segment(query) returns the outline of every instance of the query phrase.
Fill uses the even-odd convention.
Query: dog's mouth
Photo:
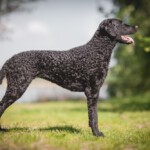
[[[122,35],[121,38],[122,41],[128,44],[129,44],[133,43],[134,45],[134,39],[127,35]]]

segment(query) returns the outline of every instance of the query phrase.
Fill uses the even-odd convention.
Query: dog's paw
[[[94,136],[101,137],[105,137],[103,133],[103,132],[98,131],[98,132],[93,133]]]

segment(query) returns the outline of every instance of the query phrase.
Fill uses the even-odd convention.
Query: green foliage
[[[135,97],[131,97],[122,99],[115,99],[111,101],[99,101],[99,126],[101,130],[105,133],[105,138],[98,138],[93,136],[89,127],[88,126],[88,121],[86,101],[79,101],[75,102],[71,101],[57,102],[42,103],[30,104],[18,104],[14,105],[8,109],[2,118],[1,122],[2,126],[5,130],[0,132],[0,150],[42,150],[40,149],[49,150],[56,150],[60,149],[69,150],[77,150],[81,149],[94,150],[117,150],[124,149],[149,150],[150,144],[150,118],[149,120],[150,112],[150,104],[149,100],[150,94]]]
[[[114,1],[118,6],[120,8],[116,15],[120,18],[124,19],[124,20],[130,24],[138,25],[139,29],[137,33],[136,33],[134,37],[135,41],[135,46],[132,46],[120,45],[118,49],[115,54],[115,57],[117,61],[117,65],[113,68],[112,69],[110,73],[110,77],[108,81],[109,85],[108,91],[111,96],[122,96],[135,94],[140,93],[142,93],[150,90],[150,58],[150,29],[149,31],[150,23],[150,10],[149,5],[150,7],[150,1],[148,0],[139,0],[135,1],[131,0],[114,0]]]

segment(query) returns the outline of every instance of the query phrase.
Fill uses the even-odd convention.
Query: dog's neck
[[[92,45],[96,47],[94,48],[98,48],[101,52],[102,49],[103,51],[105,50],[100,47],[105,47],[105,49],[110,50],[112,50],[115,46],[117,42],[114,37],[113,39],[109,34],[102,30],[98,29],[95,33],[93,37],[92,38],[88,43],[89,44],[92,46]],[[111,44],[111,48],[110,46]]]
[[[112,51],[115,46],[117,42],[118,41],[114,41],[116,40],[110,36],[105,32],[102,30],[98,29],[95,33],[91,40],[87,43],[93,52],[94,51],[98,51],[96,52],[100,53],[106,57],[108,58],[106,59],[110,59],[112,52]]]

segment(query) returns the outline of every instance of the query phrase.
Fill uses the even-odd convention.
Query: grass
[[[22,104],[15,104],[6,111],[1,120],[2,126],[6,130],[0,131],[0,150],[80,150],[78,149],[85,150],[149,150],[150,146],[150,93],[145,95],[121,99],[117,99],[109,101],[99,101],[99,126],[105,135],[105,138],[98,138],[93,136],[89,127],[88,126],[88,119],[87,114],[86,101],[81,101],[73,102],[75,101],[53,102],[44,103]]]

